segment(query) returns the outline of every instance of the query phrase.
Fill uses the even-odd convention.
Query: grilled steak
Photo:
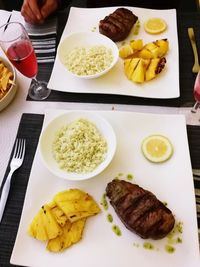
[[[107,16],[102,20],[100,20],[99,27],[99,31],[104,35],[105,35],[114,41],[121,41],[125,39],[127,37],[136,21],[137,21],[138,17],[134,15],[131,11],[125,8],[118,8],[111,14]]]
[[[123,180],[114,180],[108,184],[106,188],[106,195],[110,198],[110,202],[113,207],[121,220],[128,229],[137,234],[143,238],[161,239],[167,235],[174,227],[175,221],[174,217],[172,213],[162,202],[158,200],[154,194],[146,190],[135,184],[130,183]]]

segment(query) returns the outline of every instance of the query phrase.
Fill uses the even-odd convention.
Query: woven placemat
[[[42,64],[43,63],[51,62],[53,63],[55,58],[56,52],[56,39],[57,23],[57,19],[55,16],[51,16],[46,19],[45,23],[41,24],[39,28],[38,25],[37,25],[26,23],[25,22],[25,27],[28,33],[29,37],[30,38],[34,48],[38,63]]]
[[[7,267],[14,266],[9,263],[17,232],[21,215],[25,195],[28,181],[33,161],[44,119],[44,115],[34,114],[23,114],[20,122],[18,130],[17,137],[24,138],[26,139],[26,151],[29,151],[25,156],[24,162],[21,168],[18,169],[13,175],[12,183],[10,192],[6,207],[2,221],[0,225],[0,267]],[[194,126],[188,126],[187,128],[190,152],[191,156],[192,166],[195,169],[200,169],[200,160],[199,162],[200,154],[200,127]],[[200,178],[197,176],[194,177],[196,191],[200,189]],[[198,211],[198,224],[200,229],[200,215]],[[8,176],[7,175],[9,170],[9,163],[4,178]],[[197,198],[197,204],[198,202],[198,195]]]
[[[198,12],[189,13],[177,13],[178,34],[179,44],[180,89],[180,97],[173,99],[154,99],[144,98],[129,96],[119,95],[99,94],[77,93],[73,93],[61,92],[53,90],[50,95],[45,101],[68,102],[100,103],[139,105],[168,106],[173,107],[190,107],[194,105],[193,88],[194,82],[196,75],[191,72],[194,60],[192,51],[190,43],[187,32],[187,27],[194,27],[197,41],[200,37],[200,31],[199,27],[200,15]],[[66,23],[68,16],[69,8],[64,12],[60,12],[58,15],[57,42],[58,45],[61,35]],[[38,78],[48,81],[54,64],[47,64],[49,63],[39,66],[39,73]],[[28,96],[26,100],[31,100]],[[170,87],[170,80],[169,85]]]
[[[0,266],[3,267],[12,266],[14,265],[9,264],[11,255],[15,240],[17,232],[22,210],[25,195],[28,181],[32,165],[33,160],[37,146],[43,122],[44,117],[43,115],[39,115],[23,114],[20,123],[18,130],[17,137],[24,138],[26,139],[26,150],[29,154],[25,154],[25,156],[23,164],[13,175],[11,187],[8,200],[6,206],[2,220],[0,224]],[[9,163],[5,175],[3,182],[7,176],[9,169]]]

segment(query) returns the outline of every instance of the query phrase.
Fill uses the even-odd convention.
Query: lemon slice
[[[157,163],[163,162],[167,160],[172,156],[173,152],[173,147],[169,139],[164,136],[160,135],[152,135],[147,137],[143,140],[141,148],[144,155],[149,161]]]
[[[161,33],[166,30],[167,26],[166,22],[163,19],[159,18],[151,18],[147,20],[144,24],[144,28],[147,33],[153,34],[157,34]]]

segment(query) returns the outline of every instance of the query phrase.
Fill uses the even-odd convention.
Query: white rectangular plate
[[[139,35],[130,34],[126,41],[133,39],[143,39],[144,44],[159,39],[167,38],[169,41],[169,51],[166,56],[167,62],[166,67],[160,75],[154,79],[143,84],[137,84],[130,81],[125,77],[123,66],[123,60],[119,59],[115,67],[105,75],[97,79],[86,80],[84,79],[74,77],[68,73],[60,62],[57,54],[48,86],[52,89],[65,92],[109,94],[124,95],[151,98],[158,98],[162,99],[176,98],[180,96],[179,83],[179,68],[178,45],[177,30],[176,13],[176,9],[166,10],[156,10],[128,7],[134,14],[138,16],[141,24]],[[69,17],[61,38],[61,42],[69,33],[84,31],[91,31],[95,26],[98,32],[98,22],[116,9],[116,7],[100,8],[93,9],[79,8],[72,7],[70,11]],[[164,33],[157,35],[151,35],[146,33],[143,27],[144,21],[151,17],[161,17],[166,21],[168,26],[166,31]],[[121,42],[117,44],[119,47],[123,44]]]
[[[78,182],[74,182],[60,179],[51,174],[44,166],[41,161],[39,150],[37,149],[32,168],[27,190],[20,224],[10,263],[26,266],[49,267],[64,267],[68,266],[79,267],[108,267],[112,266],[121,267],[131,265],[145,267],[195,267],[199,266],[199,250],[195,200],[193,179],[187,139],[185,120],[182,115],[160,115],[112,111],[88,111],[98,113],[106,119],[112,125],[117,137],[117,149],[113,160],[103,173],[89,180]],[[120,178],[127,179],[126,174],[134,174],[133,182],[138,184],[144,188],[151,191],[162,201],[166,201],[175,216],[177,222],[183,222],[182,244],[175,244],[176,253],[170,254],[164,250],[167,243],[167,238],[160,240],[146,240],[155,246],[154,250],[143,249],[144,240],[135,234],[126,229],[119,219],[110,205],[108,212],[103,210],[100,214],[87,219],[82,240],[68,249],[61,253],[51,253],[47,251],[44,243],[30,237],[27,233],[27,228],[35,214],[44,203],[50,202],[55,194],[60,191],[72,188],[79,188],[91,194],[99,204],[108,183],[120,173],[124,174]],[[147,136],[155,133],[167,136],[171,141],[174,148],[174,153],[171,159],[162,164],[153,164],[146,160],[141,152],[141,142]],[[112,224],[108,222],[106,217],[109,211],[113,216],[114,223],[119,226],[123,236],[117,237],[112,230]],[[44,125],[58,115],[67,111],[55,110],[47,110],[45,117]],[[134,246],[135,243],[140,247]]]

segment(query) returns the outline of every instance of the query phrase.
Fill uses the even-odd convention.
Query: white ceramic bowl
[[[13,81],[14,81],[14,85],[11,86],[9,90],[1,100],[0,98],[0,111],[4,109],[13,99],[16,93],[17,89],[17,76],[15,68],[13,66],[7,59],[0,57],[0,61],[2,61],[5,66],[12,72],[14,76]]]
[[[60,60],[60,61],[66,70],[67,72],[76,77],[80,78],[91,79],[99,77],[105,74],[114,67],[114,66],[117,62],[119,57],[119,51],[117,46],[112,40],[105,36],[99,33],[89,32],[77,32],[69,35],[64,39],[61,42],[58,47],[58,56]],[[113,58],[113,60],[109,67],[102,71],[92,75],[78,75],[69,71],[65,65],[65,58],[73,49],[77,47],[90,48],[97,45],[101,45],[112,50]]]
[[[52,120],[44,129],[41,134],[39,144],[41,157],[44,163],[48,170],[54,174],[55,176],[69,180],[83,180],[91,178],[99,174],[108,166],[112,159],[115,153],[116,149],[116,137],[112,127],[102,116],[97,115],[92,112],[82,111],[76,111],[72,112],[68,112],[61,115]],[[52,146],[54,140],[57,132],[64,126],[80,118],[84,118],[91,122],[95,124],[97,128],[107,141],[108,151],[105,159],[96,169],[91,172],[84,173],[80,173],[68,172],[60,168],[53,155]]]

